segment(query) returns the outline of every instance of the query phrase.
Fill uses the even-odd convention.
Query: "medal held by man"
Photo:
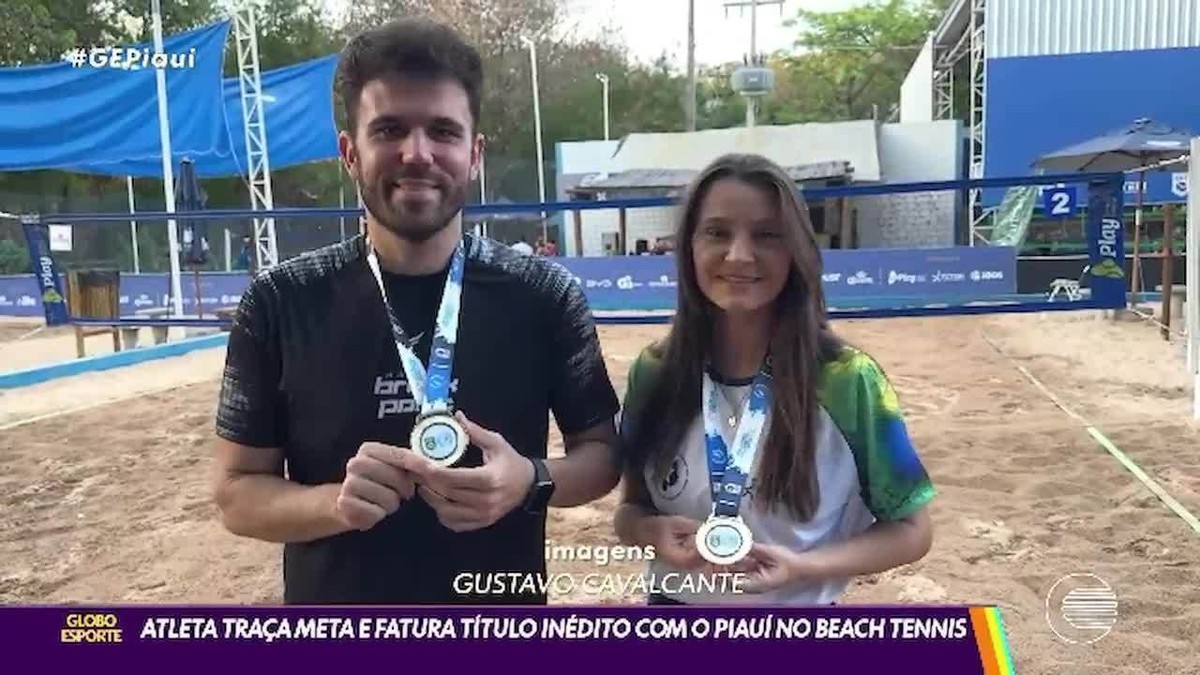
[[[463,277],[466,254],[461,241],[452,256],[436,318],[428,370],[409,346],[407,334],[397,319],[388,301],[377,259],[372,248],[368,260],[377,282],[385,305],[397,349],[410,391],[421,408],[410,436],[410,449],[440,466],[449,467],[457,463],[465,453],[469,443],[466,431],[455,418],[450,396],[450,387],[459,319]]]

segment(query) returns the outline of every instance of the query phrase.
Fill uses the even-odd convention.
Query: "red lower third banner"
[[[248,666],[260,658],[267,669],[294,666],[312,670],[345,666],[345,657],[391,659],[402,655],[404,668],[512,664],[552,664],[558,656],[571,657],[572,671],[612,671],[614,656],[635,657],[639,668],[711,667],[737,659],[745,666],[778,656],[803,667],[805,672],[852,672],[883,666],[889,674],[945,672],[988,675],[1013,673],[1001,616],[995,607],[616,607],[176,607],[154,606],[74,607],[9,607],[0,609],[0,630],[10,658],[30,657],[43,669],[97,667],[107,662],[127,670],[177,671],[188,659],[235,658]]]

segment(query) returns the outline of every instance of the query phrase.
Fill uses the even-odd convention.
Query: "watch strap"
[[[529,460],[534,466],[534,476],[524,502],[524,510],[531,512],[541,512],[547,509],[550,495],[554,488],[551,476],[544,460],[531,456]]]

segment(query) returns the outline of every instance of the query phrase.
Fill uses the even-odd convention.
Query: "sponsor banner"
[[[1124,224],[1123,220],[1124,200],[1118,185],[1097,185],[1089,192],[1089,205],[1086,222],[1088,230],[1090,269],[1089,281],[1093,300],[1105,307],[1116,309],[1126,307],[1126,273],[1124,267]]]
[[[34,274],[29,276],[26,286],[27,292],[32,294],[31,299],[45,317],[48,326],[62,325],[68,322],[68,310],[64,294],[65,285],[62,279],[57,273],[51,253],[52,245],[48,227],[30,222],[22,222],[23,228],[29,248]],[[30,304],[27,299],[24,304]],[[4,311],[1,304],[0,311]]]
[[[824,252],[823,284],[830,304],[846,304],[840,301],[858,298],[886,298],[941,301],[966,300],[1016,293],[1016,249],[1009,247],[948,247],[933,249],[885,249],[833,250]]]
[[[141,310],[166,308],[170,307],[170,283],[168,274],[122,274],[120,280],[120,312],[122,316],[134,316]],[[0,316],[44,316],[43,304],[35,293],[38,287],[32,275],[0,276]],[[201,308],[207,313],[222,307],[237,306],[250,280],[245,272],[227,273],[203,273],[199,274]],[[196,275],[184,273],[181,279],[185,313],[195,314],[197,310]],[[60,287],[65,289],[67,285],[66,274],[58,274]]]
[[[953,302],[1009,295],[1017,292],[1017,270],[1016,249],[1012,247],[949,247],[924,249],[868,249],[823,251],[824,269],[822,279],[829,304],[835,306],[853,306],[857,300],[875,300]],[[576,275],[594,310],[670,309],[675,306],[677,281],[673,256],[635,256],[625,257],[563,258],[561,263]]]
[[[576,277],[593,310],[613,311],[670,309],[675,307],[677,292],[677,279],[674,256],[608,256],[604,257],[565,257],[556,259]]]
[[[451,608],[241,607],[8,607],[0,610],[0,624],[11,659],[24,653],[46,670],[95,668],[104,662],[140,665],[140,669],[169,672],[192,659],[237,658],[241,669],[254,668],[256,658],[267,671],[296,667],[301,670],[342,669],[349,654],[359,663],[386,663],[395,659],[402,644],[404,668],[445,669],[447,663],[488,668],[497,661],[549,663],[566,656],[578,669],[595,671],[597,663],[611,669],[614,646],[635,651],[640,670],[694,666],[703,668],[735,658],[746,663],[775,658],[804,659],[805,671],[864,672],[869,668],[898,673],[924,673],[935,663],[939,672],[992,674],[1012,672],[1003,623],[995,607],[702,607],[679,608],[632,606],[612,607],[551,606],[520,608],[455,607]]]
[[[1017,292],[1015,249],[1007,247],[953,247],[932,249],[872,249],[824,251],[823,284],[831,306],[853,306],[859,299],[948,302],[1000,296]],[[623,257],[564,257],[554,259],[575,276],[593,309],[604,311],[673,309],[678,291],[674,256],[627,256]],[[122,274],[120,299],[122,316],[133,316],[140,310],[169,307],[169,276],[162,274]],[[34,275],[0,277],[0,315],[37,316],[44,314]],[[199,276],[201,300],[206,311],[236,305],[250,280],[245,272],[203,273]],[[195,275],[185,274],[181,280],[186,313],[196,313]]]

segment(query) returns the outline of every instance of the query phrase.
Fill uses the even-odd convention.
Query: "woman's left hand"
[[[747,556],[739,565],[745,574],[745,583],[741,586],[746,593],[765,593],[796,582],[802,575],[803,555],[782,546],[762,544],[755,544]]]

